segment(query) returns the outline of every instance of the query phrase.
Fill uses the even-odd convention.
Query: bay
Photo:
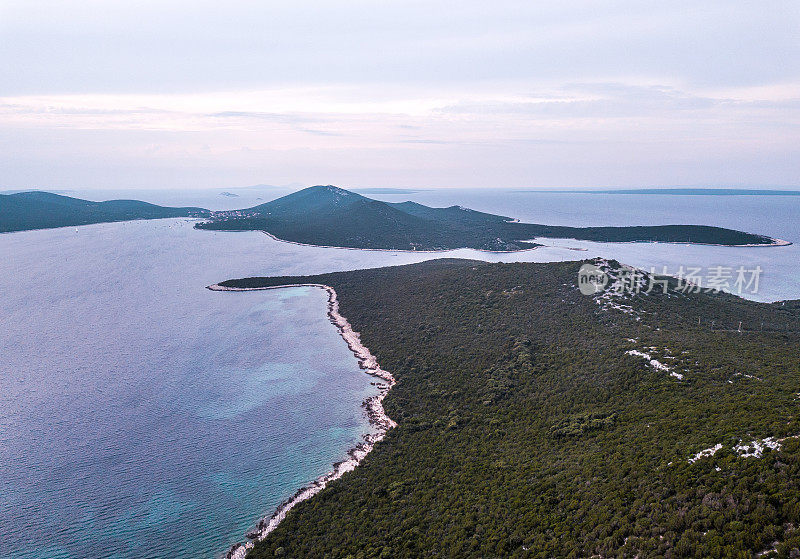
[[[763,267],[761,290],[749,298],[767,301],[799,297],[800,199],[785,197],[748,196],[724,197],[488,192],[453,190],[373,195],[389,201],[413,200],[439,206],[457,204],[540,223],[566,225],[711,224],[771,235],[796,243],[786,248],[740,248],[639,243],[623,244],[541,239],[548,247],[515,254],[490,254],[464,249],[435,255],[328,249],[279,243],[262,234],[197,231],[184,219],[116,223],[0,235],[0,558],[149,557],[217,557],[301,485],[328,471],[370,428],[359,405],[374,389],[326,316],[326,293],[313,287],[246,293],[210,292],[204,286],[236,276],[306,274],[415,262],[441,256],[476,258],[494,261],[551,261],[605,256],[645,268],[682,265]],[[173,203],[193,204],[192,193],[171,193]]]

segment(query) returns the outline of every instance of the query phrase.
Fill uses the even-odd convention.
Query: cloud
[[[335,177],[366,186],[383,184],[387,175],[405,186],[508,184],[515,186],[581,184],[675,184],[678,176],[693,184],[745,177],[755,185],[795,182],[800,174],[800,53],[800,3],[774,1],[768,10],[756,3],[734,0],[656,2],[627,0],[601,5],[589,0],[554,2],[464,0],[457,5],[417,0],[393,4],[363,0],[284,2],[245,0],[229,5],[203,0],[173,2],[92,0],[76,3],[40,0],[0,4],[0,135],[6,183],[16,185],[134,181],[154,185],[275,182],[337,182]]]
[[[263,121],[289,123],[306,122],[312,119],[305,118],[298,115],[279,113],[275,113],[248,111],[241,111],[232,110],[228,111],[223,111],[214,113],[210,113],[206,116],[213,118],[228,119],[241,119],[246,120],[251,119]]]
[[[563,82],[576,79],[650,77],[665,82],[676,80],[692,86],[733,86],[754,85],[798,77],[800,5],[792,0],[773,1],[768,10],[758,3],[730,0],[657,2],[630,0],[601,5],[588,0],[552,3],[509,0],[489,3],[478,0],[464,0],[457,5],[417,0],[399,3],[356,1],[267,2],[246,0],[227,6],[211,1],[137,2],[88,0],[79,4],[41,1],[4,3],[0,23],[4,39],[0,57],[4,70],[0,75],[0,90],[9,95],[53,93],[180,93],[215,90],[222,84],[231,89],[258,89],[302,85],[316,86],[333,83],[376,83],[445,85],[516,81]]]

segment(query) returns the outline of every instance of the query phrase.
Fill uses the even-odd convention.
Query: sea
[[[540,240],[546,247],[513,254],[493,254],[464,249],[436,254],[345,250],[284,244],[258,232],[216,232],[196,230],[189,219],[122,222],[0,235],[0,559],[147,558],[218,558],[295,491],[328,470],[371,430],[360,403],[376,391],[327,317],[326,292],[310,287],[242,293],[212,292],[204,287],[226,279],[245,276],[310,274],[417,262],[438,257],[458,257],[500,261],[557,261],[602,256],[643,268],[672,273],[683,267],[761,270],[757,290],[741,295],[764,302],[800,298],[800,196],[695,196],[444,189],[371,192],[367,195],[388,201],[413,200],[433,206],[460,205],[532,222],[560,225],[632,225],[689,223],[715,225],[756,232],[796,243],[790,246],[741,248],[653,243],[596,243],[563,239]],[[277,186],[242,189],[191,191],[73,191],[66,194],[98,200],[125,197],[165,204],[227,209],[252,206],[289,192]]]

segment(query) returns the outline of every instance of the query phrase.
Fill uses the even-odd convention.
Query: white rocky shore
[[[359,333],[354,331],[349,323],[339,312],[339,306],[336,292],[331,286],[320,284],[297,284],[252,288],[234,288],[214,284],[206,288],[215,291],[247,291],[277,289],[293,287],[316,287],[328,291],[328,315],[330,320],[337,328],[340,334],[356,357],[360,367],[368,374],[379,378],[384,382],[375,385],[380,389],[378,394],[366,399],[362,404],[371,425],[375,428],[375,432],[365,436],[364,440],[348,451],[348,458],[334,464],[332,470],[301,488],[290,498],[282,503],[273,514],[260,520],[256,528],[247,534],[250,541],[234,545],[226,554],[226,559],[243,559],[256,542],[265,538],[285,517],[294,506],[320,492],[328,483],[341,477],[347,472],[352,471],[372,449],[377,442],[383,439],[388,430],[397,425],[385,412],[381,403],[395,382],[394,376],[379,367],[377,360],[361,342]]]

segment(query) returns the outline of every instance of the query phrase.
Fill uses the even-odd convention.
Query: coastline
[[[201,229],[214,232],[247,232],[258,231],[268,236],[272,239],[279,242],[301,246],[319,248],[324,248],[344,250],[381,252],[398,253],[408,253],[412,254],[416,253],[427,254],[441,254],[458,250],[473,250],[484,253],[507,254],[512,254],[536,250],[543,245],[533,247],[514,250],[505,251],[482,249],[477,249],[469,247],[463,247],[433,250],[427,250],[393,249],[350,247],[304,243],[282,239],[269,232],[264,230],[212,229]]]
[[[439,254],[463,249],[474,250],[478,252],[494,254],[512,254],[536,250],[537,248],[552,247],[553,245],[540,244],[540,240],[571,240],[581,242],[624,244],[645,243],[660,244],[714,246],[736,248],[776,247],[794,245],[791,241],[770,237],[771,243],[730,244],[694,242],[690,241],[655,241],[643,240],[621,241],[600,241],[567,237],[536,237],[529,239],[517,239],[516,242],[536,244],[538,246],[513,250],[497,250],[479,249],[468,247],[463,247],[444,249],[422,249],[418,250],[404,249],[390,249],[359,247],[348,247],[332,245],[322,245],[288,240],[280,238],[266,230],[213,229],[208,229],[209,231],[232,232],[259,231],[276,241],[300,246],[346,250],[405,253]],[[555,247],[573,250],[587,250],[587,249],[568,247]],[[519,222],[518,219],[511,222]]]
[[[322,284],[295,284],[250,288],[233,288],[215,284],[206,287],[213,291],[255,291],[296,287],[313,287],[324,289],[328,294],[328,317],[357,359],[360,367],[367,374],[380,379],[384,383],[373,383],[379,388],[379,393],[364,400],[362,404],[370,424],[376,431],[364,436],[364,440],[347,451],[348,458],[333,464],[332,470],[299,489],[288,499],[281,503],[271,515],[260,519],[255,529],[246,534],[249,541],[233,545],[224,556],[227,559],[244,559],[248,551],[254,546],[254,542],[262,540],[279,525],[289,511],[297,504],[319,493],[330,482],[340,478],[346,473],[354,469],[396,423],[385,413],[382,402],[396,381],[390,373],[380,368],[376,359],[361,342],[359,333],[354,331],[348,321],[339,312],[339,306],[336,291],[330,286]]]
[[[537,240],[543,240],[548,239],[609,244],[662,244],[708,246],[714,246],[732,248],[756,248],[769,247],[790,246],[795,243],[789,241],[770,237],[772,243],[754,244],[737,244],[733,245],[729,244],[693,242],[685,241],[648,241],[644,240],[624,241],[600,241],[585,239],[568,238],[546,237],[536,237],[532,239],[520,240],[520,242],[537,242]],[[568,247],[557,247],[560,248],[566,248],[570,250],[589,250],[585,249]],[[555,246],[553,245],[539,245],[542,246]]]

